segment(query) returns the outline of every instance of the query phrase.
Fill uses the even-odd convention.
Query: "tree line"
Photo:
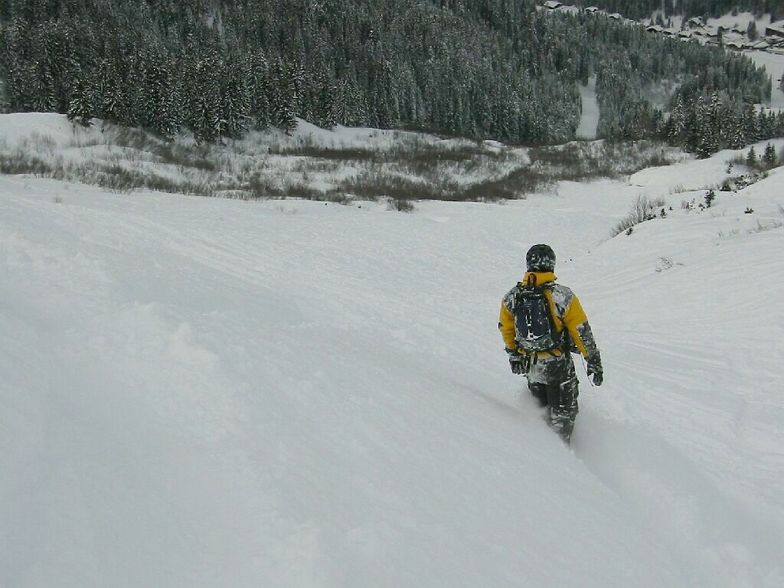
[[[87,125],[94,117],[145,128],[169,138],[185,128],[203,142],[243,136],[249,129],[275,127],[291,131],[298,116],[325,128],[338,125],[412,129],[530,144],[554,143],[573,139],[579,122],[581,105],[577,87],[595,74],[601,113],[600,135],[612,138],[655,136],[671,108],[653,106],[646,96],[649,89],[666,80],[678,80],[681,104],[691,104],[700,96],[707,100],[715,91],[733,111],[769,96],[771,79],[747,58],[646,33],[641,27],[624,25],[602,16],[558,14],[537,10],[533,0],[139,0],[132,2],[97,0],[0,0],[0,77],[5,83],[4,110],[58,112]]]

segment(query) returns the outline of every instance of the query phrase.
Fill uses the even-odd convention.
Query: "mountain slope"
[[[780,494],[784,414],[775,369],[784,322],[773,301],[783,282],[780,172],[736,195],[721,194],[714,209],[681,213],[679,202],[704,193],[672,193],[668,185],[709,165],[724,169],[725,151],[711,160],[640,173],[627,183],[560,184],[557,192],[502,205],[422,203],[412,215],[393,214],[374,202],[343,206],[297,201],[240,202],[137,193],[123,198],[84,186],[0,175],[0,402],[0,504],[0,584],[12,586],[259,586],[553,586],[780,585],[784,508]],[[495,325],[501,295],[519,278],[525,248],[546,240],[559,254],[558,275],[581,296],[606,359],[606,384],[594,390],[582,376],[582,408],[571,453],[559,443],[508,368]],[[607,242],[605,236],[639,194],[662,195],[676,211]]]

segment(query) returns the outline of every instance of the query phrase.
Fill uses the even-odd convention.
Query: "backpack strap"
[[[550,319],[553,331],[558,333],[558,345],[551,350],[546,351],[555,357],[557,355],[553,352],[558,348],[564,356],[569,354],[570,342],[568,330],[563,320],[563,317],[558,314],[558,309],[553,298],[553,283],[546,283],[540,287],[546,293],[549,292],[549,298],[545,295],[547,302],[548,315]],[[556,330],[555,314],[562,325],[560,331]]]

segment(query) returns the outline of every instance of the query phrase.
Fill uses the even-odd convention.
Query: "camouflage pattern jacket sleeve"
[[[552,288],[552,303],[555,308],[556,324],[559,316],[562,323],[562,328],[566,328],[573,344],[585,359],[600,359],[599,351],[586,315],[578,298],[568,287],[555,283]]]
[[[505,347],[507,351],[516,350],[517,346],[515,339],[516,330],[515,329],[515,321],[512,309],[518,286],[515,286],[503,297],[501,305],[498,327],[504,341]]]

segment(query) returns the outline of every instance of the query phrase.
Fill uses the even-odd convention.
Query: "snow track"
[[[294,201],[251,203],[143,194],[121,196],[40,180],[0,176],[0,505],[0,586],[538,586],[780,586],[784,537],[784,407],[779,370],[784,320],[777,303],[784,279],[778,174],[736,196],[720,195],[716,209],[649,222],[607,243],[607,233],[641,192],[679,202],[668,186],[707,164],[686,162],[657,176],[650,171],[631,183],[561,184],[558,193],[500,205],[422,203],[411,216],[389,212],[381,205],[339,206]],[[572,453],[561,445],[509,369],[495,325],[501,296],[519,279],[527,246],[549,241],[559,254],[558,275],[582,298],[605,358],[606,384],[592,389],[581,372],[581,408]],[[756,220],[773,223],[770,230],[754,232]],[[748,204],[756,210],[753,221],[741,213]]]

